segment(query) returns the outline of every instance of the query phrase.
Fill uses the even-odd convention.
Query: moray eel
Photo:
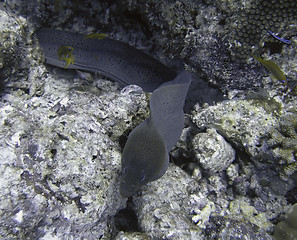
[[[183,107],[191,80],[189,72],[183,71],[172,80],[162,85],[153,92],[150,99],[150,108],[151,110],[150,117],[134,129],[129,136],[122,155],[122,173],[120,185],[120,192],[123,197],[130,197],[142,186],[163,176],[168,167],[169,161],[168,153],[177,142],[181,134],[184,124],[184,116]]]
[[[36,32],[40,45],[44,52],[46,63],[59,67],[65,68],[65,62],[71,63],[66,67],[69,69],[73,69],[84,70],[92,72],[98,72],[102,73],[113,80],[119,82],[123,86],[134,84],[140,86],[144,91],[149,92],[153,91],[162,84],[175,78],[177,74],[171,69],[149,56],[125,43],[106,37],[102,39],[86,38],[82,35],[66,31],[42,28]],[[67,46],[74,50],[71,53],[72,59],[59,59],[58,51],[61,46]],[[75,59],[75,61],[70,60]]]
[[[37,33],[37,37],[43,50],[47,63],[58,67],[99,72],[122,84],[123,86],[133,84],[140,86],[144,91],[153,92],[150,99],[150,117],[132,131],[129,136],[122,155],[122,172],[120,184],[120,192],[122,196],[127,197],[131,196],[142,186],[149,182],[157,180],[166,172],[169,162],[169,152],[178,140],[182,131],[184,123],[184,116],[183,107],[191,80],[190,74],[184,71],[177,75],[175,72],[151,57],[132,47],[122,42],[105,37],[102,39],[86,38],[82,35],[65,31],[42,28]]]

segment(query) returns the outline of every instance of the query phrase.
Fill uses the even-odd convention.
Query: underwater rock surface
[[[194,147],[195,156],[197,160],[201,165],[204,170],[214,173],[224,170],[235,160],[235,150],[231,146],[231,145],[226,142],[222,136],[217,133],[215,129],[207,129],[207,133],[200,133],[196,135],[193,139],[192,143]]]
[[[77,238],[98,239],[98,236],[110,236],[108,225],[111,221],[117,210],[124,207],[124,201],[120,196],[118,187],[120,163],[120,146],[111,139],[117,136],[117,126],[123,125],[128,126],[129,122],[125,108],[137,101],[145,100],[143,94],[130,98],[128,94],[122,93],[108,82],[100,81],[105,90],[99,91],[94,94],[73,88],[73,84],[63,77],[49,76],[44,81],[42,97],[30,96],[21,90],[7,94],[2,99],[6,102],[1,104],[1,193],[1,233],[5,238],[13,236],[19,239],[31,238],[54,237],[63,239],[66,231],[68,235]],[[107,96],[105,91],[116,91]],[[136,112],[136,108],[132,106],[131,111]]]
[[[297,201],[296,126],[297,100],[294,91],[296,75],[296,38],[293,25],[278,32],[279,36],[290,39],[291,44],[281,45],[270,35],[259,35],[261,57],[275,62],[283,71],[287,78],[287,85],[269,77],[265,69],[247,57],[247,63],[243,64],[234,59],[234,47],[241,49],[232,32],[234,14],[243,8],[248,14],[253,8],[253,1],[152,1],[127,0],[121,1],[76,1],[64,0],[50,1],[17,0],[0,2],[0,37],[1,43],[0,62],[1,80],[0,105],[0,233],[4,239],[228,239],[270,239],[278,222],[287,221],[285,214]],[[177,71],[184,67],[193,71],[204,84],[193,80],[192,93],[186,103],[186,124],[177,146],[173,149],[168,170],[162,178],[143,187],[129,199],[122,198],[119,193],[120,163],[122,150],[129,132],[149,116],[149,96],[136,86],[129,86],[123,89],[104,76],[93,75],[44,66],[43,54],[33,33],[41,26],[88,34],[94,32],[102,32],[141,50]],[[271,39],[277,42],[277,50],[260,45]],[[250,41],[245,34],[245,44]],[[201,85],[207,90],[199,91]],[[226,95],[223,102],[221,92]],[[218,89],[209,88],[210,84]]]

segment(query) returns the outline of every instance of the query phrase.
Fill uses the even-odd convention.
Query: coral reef
[[[192,141],[193,147],[193,152],[197,160],[201,165],[204,170],[208,171],[213,174],[219,171],[225,170],[235,159],[235,152],[233,148],[226,142],[222,136],[217,133],[215,129],[209,129],[204,133],[199,133],[194,137]]]
[[[122,130],[134,122],[126,115],[130,111],[125,108],[130,106],[131,113],[137,111],[138,106],[133,105],[134,101],[143,102],[145,108],[146,98],[144,94],[132,95],[127,91],[121,92],[107,81],[99,80],[98,87],[105,89],[95,93],[72,89],[73,85],[68,79],[56,76],[45,77],[42,97],[31,97],[27,94],[20,91],[7,94],[1,98],[6,102],[1,104],[1,175],[1,220],[1,235],[5,238],[11,238],[12,234],[16,239],[37,238],[48,236],[63,238],[67,230],[67,235],[78,239],[83,236],[88,239],[98,239],[98,237],[111,238],[108,224],[119,209],[124,207],[124,201],[119,195],[118,183],[119,179],[120,159],[119,144],[112,141],[123,134]]]
[[[25,48],[18,46],[25,42],[24,31],[25,25],[26,23],[23,18],[15,16],[10,14],[4,10],[0,9],[0,20],[1,28],[0,37],[1,41],[0,52],[0,67],[1,81],[1,85],[5,84],[5,79],[12,74],[17,74],[17,69],[23,69],[27,67],[26,61],[24,61],[25,55]],[[18,24],[18,21],[23,24]],[[13,68],[9,67],[13,65]],[[24,76],[27,77],[25,73]]]
[[[296,106],[292,105],[283,105],[276,98],[268,100],[258,99],[247,100],[227,101],[205,109],[197,109],[198,114],[194,114],[193,121],[200,127],[214,126],[229,140],[230,140],[240,148],[247,152],[251,159],[257,163],[267,163],[278,164],[281,178],[287,178],[296,172],[296,146],[297,142],[296,125]]]
[[[246,0],[234,1],[183,0],[175,1],[135,0],[113,1],[73,1],[69,0],[51,1],[15,0],[0,2],[1,47],[0,58],[1,83],[0,122],[0,173],[1,188],[0,227],[1,237],[7,239],[81,239],[152,239],[271,239],[274,228],[291,205],[296,203],[296,98],[294,94],[297,72],[295,25],[296,8],[287,8],[285,4],[295,4],[294,0],[277,0],[274,4],[261,9],[267,1]],[[96,32],[108,34],[112,38],[120,40],[140,49],[178,71],[185,66],[195,72],[186,104],[186,125],[176,148],[171,151],[169,169],[162,178],[145,186],[129,199],[121,197],[119,193],[120,165],[121,152],[130,131],[149,116],[148,100],[150,96],[134,85],[122,89],[106,77],[45,66],[37,40],[33,33],[41,26],[88,34]],[[279,81],[265,76],[265,68],[248,58],[251,46],[265,60],[276,63],[287,78],[287,87]],[[290,40],[292,44],[287,44],[275,38],[268,30],[280,38]],[[220,89],[209,89],[213,85]]]
[[[250,156],[256,157],[263,152],[258,148],[262,148],[259,144],[263,135],[267,135],[274,127],[278,122],[276,117],[281,110],[282,110],[281,103],[276,100],[272,100],[268,102],[253,99],[251,100],[240,100],[224,101],[214,106],[203,108],[198,107],[193,113],[192,120],[200,128],[211,126],[215,127],[221,133],[230,141],[239,147],[244,147],[244,149]]]
[[[277,128],[273,129],[273,131],[269,134],[268,147],[272,149],[273,156],[283,168],[283,178],[287,178],[297,171],[297,119],[296,108],[294,112],[290,112],[280,118],[279,125]]]
[[[264,38],[269,42],[281,42],[274,39],[272,35],[268,32],[276,33],[280,33],[287,38],[292,36],[290,31],[286,33],[286,29],[292,22],[296,21],[297,7],[296,1],[292,0],[275,0],[271,1],[263,0],[254,0],[247,2],[245,7],[237,13],[233,18],[237,20],[233,24],[235,30],[231,40],[232,46],[231,50],[234,55],[234,59],[238,61],[242,60],[244,61],[251,56],[252,51],[252,47],[259,45],[260,41]]]

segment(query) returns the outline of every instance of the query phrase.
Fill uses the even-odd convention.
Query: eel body
[[[127,197],[131,196],[142,186],[152,181],[159,179],[167,170],[169,162],[169,157],[168,153],[177,142],[181,134],[184,124],[184,116],[183,107],[191,80],[189,72],[183,71],[172,80],[162,85],[153,92],[150,99],[150,106],[151,112],[150,117],[134,129],[129,136],[122,155],[122,173],[120,187],[120,192],[122,196]]]
[[[48,64],[63,68],[65,67],[65,61],[59,58],[58,51],[61,46],[68,46],[73,48],[74,63],[69,65],[67,68],[90,71],[93,72],[99,72],[120,83],[124,86],[134,84],[142,87],[144,91],[151,92],[165,82],[172,80],[177,74],[169,68],[148,55],[120,41],[114,40],[107,37],[100,40],[98,39],[86,39],[83,35],[66,31],[44,28],[39,29],[37,32],[37,37],[44,52],[45,57]]]
[[[82,35],[65,31],[42,28],[37,33],[37,37],[43,50],[47,63],[58,67],[65,68],[65,62],[67,68],[97,72],[102,73],[125,86],[126,85],[134,84],[142,87],[144,91],[153,92],[150,99],[150,117],[134,129],[130,134],[124,149],[122,156],[122,172],[120,184],[120,192],[122,196],[127,197],[131,196],[142,186],[149,182],[157,180],[166,172],[169,162],[169,152],[178,140],[182,131],[184,123],[184,116],[183,107],[191,80],[190,74],[184,71],[177,75],[176,73],[158,61],[136,49],[122,42],[107,38],[99,39],[86,39]],[[69,55],[61,57],[64,54]]]

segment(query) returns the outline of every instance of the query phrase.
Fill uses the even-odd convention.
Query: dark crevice
[[[118,231],[131,232],[140,232],[140,229],[138,225],[138,221],[137,217],[133,208],[132,198],[129,198],[128,203],[127,201],[127,206],[126,208],[121,210],[114,216],[114,220],[115,226]]]
[[[297,186],[294,187],[288,191],[285,195],[286,198],[289,203],[293,204],[297,203]]]
[[[276,42],[265,42],[264,49],[269,49],[270,53],[271,54],[280,53],[282,52],[282,48],[284,44]]]
[[[76,196],[78,197],[73,198],[73,200],[76,204],[80,212],[84,213],[86,209],[86,204],[83,204],[81,201],[81,196]]]

